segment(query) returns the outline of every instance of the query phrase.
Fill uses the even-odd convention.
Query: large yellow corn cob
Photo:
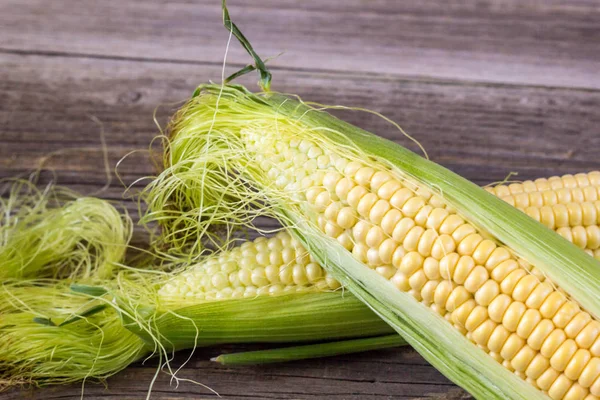
[[[259,295],[271,295],[285,293],[301,293],[337,290],[341,285],[315,261],[301,244],[286,232],[281,232],[269,239],[261,237],[251,242],[246,242],[230,251],[225,251],[183,272],[160,289],[159,294],[164,300],[179,304],[183,301],[218,300],[233,298],[253,298]],[[563,199],[562,203],[550,204],[569,204],[567,209],[558,208],[552,211],[556,220],[565,221],[558,227],[547,224],[548,228],[553,228],[568,240],[572,241],[592,255],[600,259],[600,227],[600,203],[598,194],[600,190],[600,172],[593,171],[587,174],[568,175],[508,185],[500,185],[485,189],[525,212],[529,208],[531,216],[533,209],[537,210],[546,206],[541,202],[533,202],[515,201],[515,196],[526,193],[533,199]],[[570,210],[586,210],[590,205],[594,207],[589,218],[577,218]],[[564,190],[581,189],[585,196],[564,195]],[[544,276],[537,270],[532,271],[543,282]],[[509,188],[513,194],[503,195]],[[527,192],[523,190],[529,188],[537,189]],[[552,186],[543,183],[552,182]]]
[[[474,393],[491,397],[490,377],[501,380],[502,393],[493,396],[516,398],[532,398],[538,395],[505,373],[511,371],[554,399],[596,399],[600,394],[600,323],[545,276],[545,271],[551,271],[553,277],[562,275],[548,261],[558,259],[556,251],[559,247],[569,252],[569,261],[560,258],[560,265],[569,265],[559,283],[568,290],[586,286],[582,275],[578,278],[572,274],[579,268],[591,277],[589,288],[596,288],[597,269],[592,268],[591,258],[584,258],[550,234],[477,192],[474,201],[469,200],[471,187],[436,167],[423,163],[403,150],[386,151],[385,144],[352,127],[302,108],[283,98],[273,100],[253,97],[239,88],[210,89],[181,111],[174,123],[169,164],[184,171],[207,165],[211,171],[240,171],[278,208],[272,213],[289,225],[316,258],[333,269],[356,294],[375,308],[402,333],[412,332],[405,338],[439,368]],[[456,330],[505,367],[506,371],[476,355],[462,355],[449,348],[438,354],[432,340],[448,340],[463,349],[464,338],[457,337]],[[555,226],[564,229],[571,223],[584,222],[583,208],[579,219],[575,207],[553,210]],[[541,263],[539,271],[479,227],[480,223],[501,235],[503,241]],[[414,310],[411,298],[429,307],[457,329],[452,333],[428,312]],[[484,214],[488,203],[511,215],[519,225],[487,217],[500,211]],[[204,146],[227,144],[219,150],[230,152],[223,168],[210,165],[220,160]],[[593,290],[574,293],[597,312],[597,298]],[[467,203],[475,207],[479,219],[476,226],[454,210],[457,206],[469,216],[476,212],[465,207]],[[512,239],[506,229],[509,225],[519,229],[517,238],[527,237],[529,248]],[[534,249],[549,249],[537,238],[552,241],[551,257],[535,253]],[[422,165],[424,177],[410,174],[419,172],[411,163]],[[456,190],[443,179],[449,179],[461,188]],[[366,146],[371,153],[365,153],[354,145]],[[345,248],[355,259],[350,258],[339,248]],[[447,195],[456,201],[448,207]],[[376,272],[369,272],[360,266],[367,266]],[[537,232],[533,239],[527,229]],[[589,211],[584,220],[591,221]]]
[[[339,242],[359,260],[392,282],[399,290],[410,293],[414,298],[431,307],[497,361],[555,399],[597,399],[600,394],[600,323],[554,287],[551,282],[528,272],[531,268],[526,261],[516,256],[506,247],[498,245],[461,216],[447,209],[442,199],[397,176],[383,166],[349,159],[324,151],[317,142],[269,135],[249,129],[243,133],[248,150],[255,154],[267,176],[275,181],[279,189],[296,194],[296,200],[304,203],[322,231]]]

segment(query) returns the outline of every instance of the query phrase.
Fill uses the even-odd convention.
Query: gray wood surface
[[[231,14],[263,56],[286,52],[273,62],[274,90],[298,94],[311,101],[367,108],[391,117],[423,144],[432,159],[481,184],[501,180],[510,172],[519,172],[519,179],[600,169],[600,1],[467,1],[450,4],[443,1],[249,1],[231,0]],[[163,126],[178,103],[188,97],[198,83],[220,79],[227,33],[221,26],[218,1],[54,0],[0,0],[0,178],[28,173],[43,162],[45,181],[55,175],[58,182],[90,194],[106,185],[100,132],[104,132],[111,166],[133,150],[139,150],[122,161],[118,171],[126,184],[154,173],[147,152],[151,139],[160,133],[152,116]],[[455,399],[465,395],[408,348],[272,366],[233,369],[216,366],[206,360],[221,349],[198,350],[180,376],[205,383],[226,398],[309,399],[313,398],[356,399],[411,398],[445,395]],[[153,361],[131,367],[108,380],[108,386],[88,383],[85,388],[85,399],[144,398],[156,366]],[[182,382],[177,389],[163,373],[154,387],[152,399],[215,398],[205,388]],[[345,112],[344,119],[411,147],[410,143],[383,120],[361,112]],[[79,399],[82,387],[73,386],[0,393],[0,398]],[[121,201],[133,215],[137,206],[122,197],[123,186],[113,177],[112,184],[100,196]],[[250,61],[237,44],[231,43],[227,73]],[[241,80],[254,89],[255,76]],[[226,347],[227,352],[247,347]]]

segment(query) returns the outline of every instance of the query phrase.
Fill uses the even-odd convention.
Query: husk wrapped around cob
[[[196,235],[213,222],[232,227],[245,225],[258,215],[276,216],[326,269],[357,297],[366,303],[440,371],[479,398],[541,398],[546,393],[553,398],[593,398],[600,393],[600,379],[595,375],[600,343],[595,335],[600,309],[600,269],[598,262],[552,231],[497,198],[447,170],[400,147],[332,117],[316,105],[309,105],[279,94],[251,94],[242,87],[207,85],[177,114],[172,122],[165,171],[150,189],[161,200],[150,204],[156,216],[163,200],[179,211],[177,231]],[[530,340],[541,322],[552,335],[549,339],[540,333]],[[207,225],[187,223],[202,215]],[[531,274],[533,264],[540,274]],[[556,284],[565,292],[555,291]]]

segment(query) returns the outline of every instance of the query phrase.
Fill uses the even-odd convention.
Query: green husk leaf
[[[334,272],[336,277],[362,301],[398,332],[402,337],[430,363],[447,377],[480,399],[515,399],[530,400],[547,398],[544,394],[509,371],[474,345],[431,309],[417,301],[409,294],[398,290],[387,280],[358,261],[336,241],[326,237],[320,232],[305,222],[302,215],[288,215],[298,224],[292,229],[296,236],[322,265],[326,265]]]
[[[87,310],[83,312],[76,315],[71,316],[67,319],[58,325],[58,327],[62,327],[66,325],[70,324],[84,318],[90,317],[91,316],[102,311],[108,307],[106,304],[101,304],[94,306]]]
[[[99,286],[94,286],[82,284],[71,284],[70,287],[71,291],[78,293],[87,295],[91,297],[100,297],[108,293],[108,291],[106,288]]]
[[[33,320],[33,322],[43,325],[48,326],[57,326],[50,318],[38,317],[34,317]]]
[[[304,342],[339,339],[389,334],[391,330],[387,324],[380,319],[353,296],[344,296],[340,293],[323,292],[319,293],[295,294],[203,302],[185,307],[158,307],[148,314],[148,308],[143,311],[147,316],[140,318],[125,317],[126,327],[150,343],[154,343],[157,338],[166,349],[173,350],[233,343],[265,343]],[[130,309],[123,314],[131,317],[140,313]]]
[[[211,360],[223,365],[232,366],[236,366],[262,364],[294,361],[315,358],[335,356],[346,354],[377,350],[406,345],[406,341],[402,339],[399,335],[382,336],[306,345],[255,351],[224,354],[220,355]]]
[[[257,69],[260,76],[259,84],[263,91],[269,92],[272,76],[262,59],[255,51],[249,41],[232,21],[230,17],[228,9],[226,5],[226,0],[222,0],[222,5],[223,21],[225,28],[233,34],[252,58],[253,58],[256,66],[247,66],[232,75],[226,79],[226,83],[235,78]]]

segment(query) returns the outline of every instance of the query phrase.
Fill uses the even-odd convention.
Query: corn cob
[[[276,204],[273,214],[289,226],[314,257],[364,301],[368,302],[437,368],[476,395],[482,397],[535,398],[542,392],[555,399],[593,399],[600,394],[600,323],[547,278],[546,274],[597,315],[598,265],[550,233],[442,169],[341,122],[282,97],[254,97],[238,87],[208,88],[180,112],[173,123],[167,174],[177,175],[178,169],[210,165],[211,171],[237,171],[247,178],[246,183],[256,185],[266,201]],[[231,159],[204,159],[212,145],[221,151],[224,142]],[[457,332],[489,355],[482,357],[454,332]],[[429,307],[432,313],[411,311],[419,303]],[[449,343],[443,354],[436,352],[437,341]],[[530,383],[529,387],[510,377],[507,370]],[[491,390],[492,381],[499,382],[500,390]],[[535,271],[526,259],[534,260],[539,273]],[[461,215],[473,216],[476,226]],[[508,228],[516,228],[513,239]],[[496,360],[504,369],[488,361]],[[590,290],[572,290],[589,286]],[[438,322],[441,316],[448,325]],[[213,186],[216,193],[223,187]],[[498,214],[511,216],[504,220]]]

